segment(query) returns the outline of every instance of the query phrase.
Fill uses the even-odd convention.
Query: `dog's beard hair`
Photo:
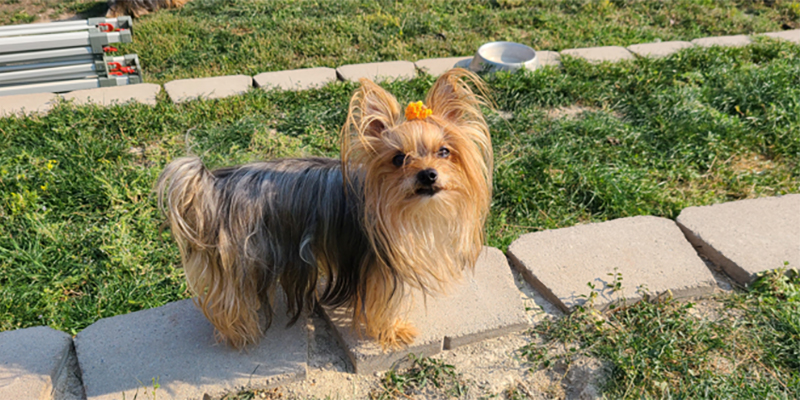
[[[162,9],[177,8],[181,7],[191,0],[109,0],[108,5],[107,18],[115,18],[124,15],[130,15],[134,17],[138,17]]]

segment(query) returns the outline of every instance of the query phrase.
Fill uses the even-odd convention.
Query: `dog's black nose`
[[[432,185],[437,180],[438,174],[436,170],[431,168],[429,168],[419,172],[417,176],[418,181],[423,185],[428,186]]]

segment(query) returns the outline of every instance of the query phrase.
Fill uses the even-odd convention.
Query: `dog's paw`
[[[381,334],[379,338],[379,341],[383,349],[399,349],[406,345],[413,343],[414,339],[418,334],[417,330],[411,323],[397,319],[389,329]]]

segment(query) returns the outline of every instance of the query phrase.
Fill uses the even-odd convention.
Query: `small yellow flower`
[[[432,114],[432,110],[428,108],[424,105],[422,101],[415,102],[410,102],[405,112],[406,120],[425,119]]]

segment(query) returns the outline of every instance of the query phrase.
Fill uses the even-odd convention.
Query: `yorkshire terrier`
[[[341,132],[341,159],[313,158],[283,159],[209,170],[195,157],[177,158],[164,169],[156,184],[159,206],[164,213],[179,248],[189,287],[197,296],[198,305],[223,339],[238,349],[257,341],[272,322],[274,295],[277,284],[283,289],[292,323],[315,305],[351,307],[354,322],[385,348],[395,348],[411,343],[418,332],[404,317],[411,289],[427,294],[445,293],[449,282],[458,281],[465,269],[472,269],[482,247],[492,188],[493,155],[489,130],[480,108],[488,104],[485,86],[475,74],[463,69],[453,69],[439,77],[423,102],[410,103],[404,113],[394,96],[366,78],[350,100],[347,120]]]
[[[161,9],[180,8],[191,0],[109,0],[108,5],[107,18],[115,18],[120,16],[127,15],[137,18],[141,16]]]

